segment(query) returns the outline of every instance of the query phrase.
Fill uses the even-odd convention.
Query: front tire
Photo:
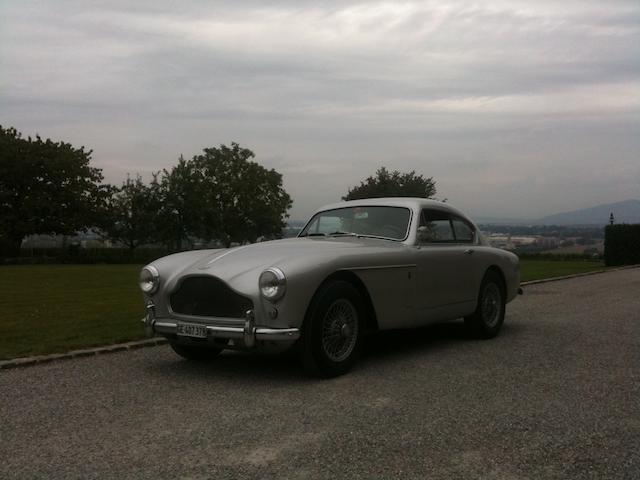
[[[170,345],[174,352],[186,359],[191,361],[204,362],[209,361],[218,356],[222,351],[222,349],[214,347],[209,347],[184,345],[171,342]]]
[[[308,310],[303,327],[302,337],[300,341],[300,353],[303,366],[306,372],[311,375],[323,378],[331,378],[347,373],[352,367],[360,353],[362,345],[365,307],[362,298],[358,291],[351,283],[344,281],[334,281],[322,287],[316,294]]]
[[[471,315],[465,318],[465,324],[472,335],[478,338],[487,339],[497,336],[504,322],[506,301],[505,289],[504,284],[500,275],[493,271],[488,271],[483,280],[480,289],[476,311]]]

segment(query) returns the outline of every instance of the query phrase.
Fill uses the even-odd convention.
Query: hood
[[[198,250],[183,252],[158,259],[152,263],[159,271],[161,279],[161,292],[163,296],[173,291],[185,276],[211,275],[227,283],[231,289],[243,295],[253,298],[255,305],[259,305],[258,279],[263,270],[273,266],[281,268],[293,286],[300,289],[297,295],[313,292],[317,283],[327,274],[338,269],[378,262],[383,258],[394,263],[402,263],[410,249],[403,243],[372,238],[337,236],[335,237],[307,237],[278,240],[219,250]]]
[[[180,253],[161,258],[153,263],[171,284],[184,275],[212,275],[232,284],[251,271],[257,271],[255,275],[272,266],[283,268],[287,274],[308,269],[309,265],[326,264],[347,257],[354,257],[366,254],[387,252],[391,249],[397,249],[403,245],[398,242],[362,237],[335,236],[337,237],[308,237],[277,240],[218,250],[197,250]]]
[[[380,249],[397,248],[400,244],[384,240],[343,236],[341,237],[305,237],[271,241],[247,245],[219,251],[205,257],[191,266],[190,273],[205,272],[230,281],[235,277],[257,269],[263,270],[272,266],[284,267],[299,260],[303,260],[306,265],[321,261],[325,261],[344,255],[367,252]]]

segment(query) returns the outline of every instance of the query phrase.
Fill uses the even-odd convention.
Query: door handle
[[[465,248],[464,253],[470,255],[474,253],[474,250],[472,249],[466,249]]]

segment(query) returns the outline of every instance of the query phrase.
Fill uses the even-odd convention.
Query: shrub
[[[599,256],[596,249],[589,249],[591,250],[586,250],[582,253],[557,253],[525,252],[516,251],[516,253],[520,259],[552,261],[591,261],[598,260]]]
[[[173,253],[165,249],[159,248],[142,248],[131,250],[124,248],[80,248],[71,246],[65,249],[61,248],[22,248],[19,257],[0,258],[0,264],[146,264],[158,258]]]
[[[605,249],[604,251],[605,263],[608,266],[631,264],[636,264],[640,263],[640,224],[621,224],[617,225],[610,225],[605,228]]]

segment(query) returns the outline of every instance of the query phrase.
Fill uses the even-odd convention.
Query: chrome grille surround
[[[170,296],[170,302],[171,310],[177,314],[202,317],[216,317],[244,319],[247,312],[253,309],[253,304],[250,299],[235,292],[223,281],[213,276],[191,276],[182,280],[177,288]]]

